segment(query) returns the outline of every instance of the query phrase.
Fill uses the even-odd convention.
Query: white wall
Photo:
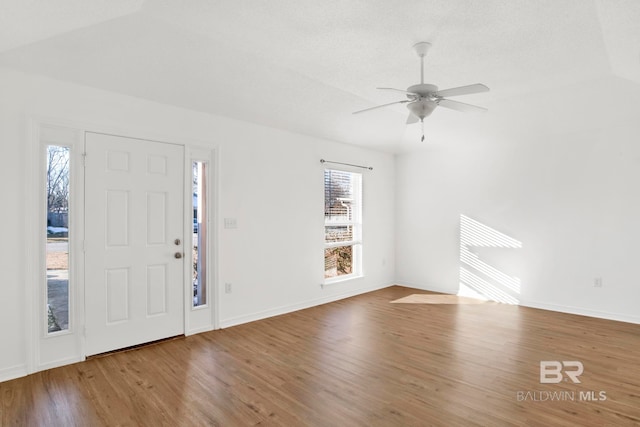
[[[392,203],[395,184],[395,163],[393,155],[377,152],[151,102],[11,71],[0,68],[0,132],[4,162],[0,170],[4,201],[2,210],[3,242],[0,246],[3,278],[0,288],[0,319],[1,325],[0,380],[24,374],[28,358],[26,340],[29,335],[24,321],[25,287],[35,285],[24,281],[26,257],[22,229],[34,226],[31,212],[24,212],[23,196],[27,190],[25,183],[28,139],[28,119],[35,116],[95,125],[101,129],[110,128],[125,135],[204,145],[217,148],[219,171],[219,218],[237,218],[238,228],[234,230],[219,228],[219,319],[223,327],[390,285],[394,278],[394,208]],[[365,278],[321,288],[323,273],[323,170],[319,158],[374,166],[374,171],[364,173],[364,254]],[[233,293],[224,295],[224,282],[233,283]]]
[[[431,142],[424,151],[399,156],[397,160],[397,231],[396,276],[399,282],[421,288],[456,293],[459,285],[459,216],[464,214],[522,242],[522,249],[481,249],[477,254],[504,272],[522,279],[521,303],[527,305],[640,323],[640,281],[637,269],[640,231],[640,86],[621,79],[607,78],[495,103],[488,114],[470,121],[472,125],[451,131],[450,137]],[[594,288],[595,277],[602,277],[604,287]]]
[[[0,244],[0,271],[2,271],[2,282],[0,286],[0,321],[3,326],[0,330],[0,380],[19,375],[24,371],[27,356],[25,342],[26,330],[23,316],[24,308],[24,258],[25,254],[24,231],[28,224],[24,217],[22,196],[24,188],[20,181],[23,176],[24,166],[24,147],[27,129],[23,114],[7,108],[4,83],[0,78],[0,118],[0,140],[2,144],[2,165],[0,172],[4,202],[3,201],[0,216],[2,227],[2,244]]]

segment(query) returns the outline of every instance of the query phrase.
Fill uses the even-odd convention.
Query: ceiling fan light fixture
[[[434,101],[426,99],[420,99],[422,100],[415,101],[407,104],[407,107],[413,115],[417,117],[422,120],[430,115],[437,106],[438,104]]]
[[[418,56],[422,58],[423,57],[427,54],[432,45],[431,43],[427,42],[418,42],[413,45],[413,48],[416,52]]]

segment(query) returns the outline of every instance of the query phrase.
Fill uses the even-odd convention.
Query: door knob
[[[175,258],[178,259],[182,258],[182,253],[178,252],[177,251],[174,255]]]

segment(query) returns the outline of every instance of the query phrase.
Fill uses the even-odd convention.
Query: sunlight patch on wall
[[[470,248],[476,247],[489,248],[503,248],[518,249],[522,247],[522,243],[517,240],[479,222],[464,215],[460,215],[460,289],[457,295],[476,296],[503,303],[512,304],[519,304],[520,284],[520,279],[508,275],[480,259],[478,255],[472,252]]]

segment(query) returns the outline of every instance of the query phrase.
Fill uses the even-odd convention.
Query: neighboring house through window
[[[324,274],[325,282],[329,282],[362,275],[362,174],[336,170],[326,169],[324,173],[324,188],[325,198],[324,202],[325,220],[325,270]]]

